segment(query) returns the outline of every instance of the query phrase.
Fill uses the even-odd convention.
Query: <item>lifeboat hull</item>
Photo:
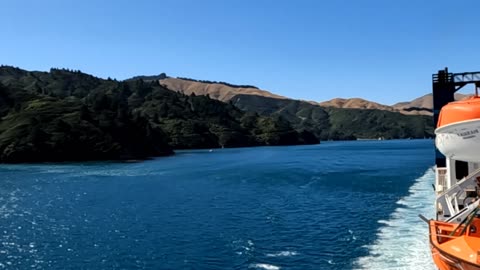
[[[480,266],[460,260],[460,259],[450,256],[435,247],[436,246],[431,245],[432,257],[435,264],[439,270],[480,270]]]
[[[480,162],[480,119],[474,119],[450,124],[440,127],[435,130],[436,138],[436,145],[439,151],[447,157],[457,160],[471,162]]]
[[[453,234],[457,228],[458,224],[429,220],[429,231],[430,245],[433,261],[439,270],[480,270],[480,254],[478,251],[480,247],[479,243],[480,239],[480,232],[476,232],[469,230],[474,226],[480,226],[480,220],[474,220],[472,227],[467,227],[467,235],[463,234],[459,234],[459,231]]]

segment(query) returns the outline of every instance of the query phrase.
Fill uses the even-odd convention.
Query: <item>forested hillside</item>
[[[328,107],[323,107],[298,100],[278,99],[252,95],[238,95],[231,99],[234,105],[244,110],[257,112],[261,115],[265,115],[280,116],[288,121],[297,129],[306,130],[313,133],[322,140],[370,139],[381,138],[388,139],[433,137],[433,120],[431,116],[419,115],[405,115],[400,113],[374,109],[352,109]]]
[[[205,96],[186,95],[168,90],[156,81],[146,82],[140,79],[127,81],[105,80],[81,72],[62,69],[52,69],[48,72],[32,72],[3,65],[0,69],[0,162],[26,162],[80,160],[138,159],[156,156],[172,154],[174,149],[183,148],[201,148],[318,143],[318,140],[307,131],[298,132],[292,128],[289,122],[277,115],[271,117],[254,113],[247,113],[230,104],[211,99]]]
[[[280,116],[285,119],[295,128],[300,131],[311,131],[318,139],[325,140],[372,139],[379,138],[391,139],[400,138],[416,138],[433,137],[433,119],[431,115],[431,109],[427,108],[416,100],[411,103],[405,103],[401,106],[392,107],[357,98],[349,99],[334,99],[327,102],[318,103],[309,101],[295,100],[250,86],[237,86],[224,83],[213,82],[180,78],[169,78],[164,74],[157,76],[144,76],[144,78],[152,80],[159,80],[161,84],[175,91],[187,94],[208,95],[212,98],[231,103],[245,111],[258,113],[265,116]]]

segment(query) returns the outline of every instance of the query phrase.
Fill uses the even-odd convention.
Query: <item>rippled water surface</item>
[[[24,165],[0,165],[0,268],[11,269],[432,269],[426,237],[427,229],[417,214],[432,216],[433,198],[432,184],[433,142],[429,140],[329,142],[314,146],[270,147],[178,152],[176,156],[137,163],[91,163]]]

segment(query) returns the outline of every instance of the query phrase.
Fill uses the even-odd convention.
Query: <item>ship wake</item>
[[[434,211],[433,207],[434,195],[432,188],[435,176],[433,170],[429,169],[422,177],[418,178],[414,184],[410,187],[409,195],[397,201],[398,207],[390,216],[389,220],[379,220],[382,226],[377,233],[377,240],[372,244],[365,247],[369,250],[369,255],[359,258],[355,265],[354,269],[373,269],[371,270],[384,269],[396,270],[405,269],[420,269],[431,270],[435,269],[431,257],[428,241],[428,230],[427,226],[418,216],[419,213],[431,219],[434,215]]]

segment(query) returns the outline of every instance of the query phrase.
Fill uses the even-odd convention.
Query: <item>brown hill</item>
[[[413,100],[409,102],[401,102],[393,105],[392,107],[398,111],[407,114],[413,114],[432,115],[433,107],[433,94],[428,94]],[[461,94],[456,92],[455,97],[456,100],[461,100],[469,97],[470,95]]]
[[[331,100],[319,103],[320,106],[329,107],[341,108],[362,109],[376,109],[390,111],[395,111],[393,107],[369,101],[364,99],[358,98],[342,99],[344,98],[336,98]]]
[[[433,99],[432,94],[428,94],[421,97],[420,97],[408,102],[400,102],[393,105],[392,106],[394,109],[404,114],[423,115],[432,115],[433,109]]]
[[[284,99],[292,100],[291,99],[283,96],[277,95],[265,90],[262,90],[252,86],[237,86],[219,82],[210,82],[179,78],[172,78],[164,76],[159,78],[160,84],[170,89],[190,96],[193,92],[196,95],[208,95],[212,98],[225,102],[229,101],[234,97],[238,95],[253,95],[271,98]],[[416,113],[416,111],[398,110],[390,106],[385,105],[359,98],[344,99],[342,98],[338,98],[323,102],[305,101],[312,104],[327,107],[358,109],[376,109],[390,111],[399,111],[406,114],[425,114],[423,113]]]
[[[433,98],[432,94],[428,94],[408,102],[400,102],[393,105],[392,106],[393,108],[400,109],[413,107],[420,108],[427,108],[432,109],[433,107]]]
[[[280,99],[292,100],[292,99],[263,90],[257,88],[253,86],[239,86],[221,82],[198,81],[186,78],[172,78],[164,76],[153,76],[152,78],[159,79],[160,84],[172,90],[188,95],[194,94],[197,95],[208,95],[212,98],[227,102],[238,95],[252,95]],[[408,115],[432,115],[433,107],[433,101],[432,94],[428,94],[411,101],[397,103],[391,106],[378,103],[359,98],[351,98],[347,99],[341,98],[337,98],[327,101],[322,102],[306,101],[311,104],[325,107],[329,107],[349,109],[375,109],[394,112],[399,112]],[[461,94],[454,94],[457,100],[467,97],[467,95]]]
[[[252,95],[256,95],[266,97],[284,99],[288,98],[278,95],[274,94],[270,92],[253,87],[244,87],[231,85],[227,85],[223,83],[209,83],[191,80],[175,78],[166,78],[160,80],[160,84],[170,89],[184,94],[189,95],[193,93],[196,95],[208,95],[212,98],[222,101],[226,102],[230,100],[235,96],[241,94]]]
[[[422,97],[410,102],[404,102],[398,103],[393,106],[389,106],[366,100],[359,98],[352,98],[348,99],[336,98],[329,101],[319,103],[320,106],[329,107],[341,108],[348,109],[375,109],[387,111],[398,112],[408,115],[432,115],[432,100],[427,98]],[[430,102],[430,105],[427,103]]]
[[[432,115],[433,109],[433,98],[432,94],[428,94],[423,96],[407,102],[400,102],[395,104],[391,106],[381,104],[358,98],[345,99],[339,98],[333,99],[329,101],[318,103],[320,105],[326,107],[344,108],[357,109],[377,109],[381,110],[399,112],[403,114],[410,115]],[[456,92],[455,97],[456,100],[461,100],[466,98],[470,95],[461,94]]]

